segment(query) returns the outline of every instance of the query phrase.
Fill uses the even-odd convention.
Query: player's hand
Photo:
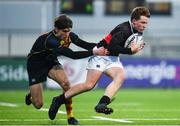
[[[135,43],[137,42],[132,42],[131,46],[131,50],[133,54],[134,54],[138,52],[144,48],[145,47],[145,43],[143,42],[140,44]]]
[[[105,48],[105,55],[109,55],[109,53],[108,49]]]
[[[142,50],[145,46],[145,43],[143,41],[140,45],[140,49]]]
[[[96,45],[93,49],[93,54],[96,55],[104,56],[109,54],[108,50],[103,47],[99,47],[98,49]]]

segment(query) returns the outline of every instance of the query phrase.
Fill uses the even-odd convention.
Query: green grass
[[[161,89],[121,89],[116,96],[116,99],[108,106],[114,108],[114,113],[110,115],[99,114],[94,111],[94,107],[99,100],[99,99],[103,94],[105,90],[94,90],[80,95],[73,98],[73,105],[74,113],[75,117],[79,119],[81,125],[180,125],[180,89],[169,89],[165,90]],[[0,90],[0,125],[67,125],[66,114],[58,114],[55,120],[52,121],[48,119],[47,111],[43,111],[35,109],[32,105],[27,107],[24,103],[24,97],[27,91],[4,91]],[[48,109],[51,102],[52,97],[58,95],[60,91],[54,90],[56,91],[46,90],[44,93],[44,104],[43,108],[47,108]],[[9,103],[18,105],[14,107],[10,107],[6,105],[3,105],[3,103]],[[60,110],[65,112],[65,108],[63,104],[60,109]],[[128,122],[122,122],[126,120]],[[98,117],[102,119],[98,119]]]

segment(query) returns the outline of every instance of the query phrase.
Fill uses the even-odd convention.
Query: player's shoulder
[[[79,35],[74,32],[70,32],[70,34],[68,35],[73,36],[77,36]]]
[[[124,33],[122,34],[126,36],[123,37],[129,36],[131,33],[130,34],[131,30],[131,29],[128,21],[127,21],[125,22],[124,22],[118,25],[113,29],[111,33],[115,35],[115,34],[122,33],[120,34]]]
[[[42,33],[38,36],[37,40],[40,40],[45,39],[51,34],[53,33],[51,32],[44,32],[46,33]]]
[[[69,32],[71,33],[69,35],[72,41],[75,41],[79,38],[77,34],[73,32]]]
[[[130,30],[129,22],[127,21],[125,22],[124,22],[116,26],[115,28],[121,30],[121,31],[125,31],[125,32]]]

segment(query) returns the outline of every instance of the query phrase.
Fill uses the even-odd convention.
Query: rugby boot
[[[113,109],[112,108],[108,108],[106,104],[99,104],[95,107],[95,111],[98,113],[110,114],[113,113]]]
[[[55,119],[57,113],[60,106],[65,103],[65,101],[64,94],[53,98],[52,102],[49,109],[48,114],[50,119],[53,120]]]
[[[79,124],[78,120],[73,117],[69,117],[71,118],[68,118],[68,124],[71,125],[79,125]]]

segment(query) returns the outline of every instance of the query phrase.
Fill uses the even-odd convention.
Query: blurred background
[[[69,15],[72,19],[74,24],[73,27],[73,32],[75,32],[83,39],[91,42],[97,42],[100,40],[117,25],[125,21],[129,20],[130,13],[133,8],[137,6],[146,6],[150,9],[151,15],[149,24],[144,34],[144,39],[146,43],[146,46],[144,50],[138,54],[131,56],[122,56],[122,62],[125,68],[127,81],[126,79],[123,88],[180,88],[180,27],[179,23],[180,19],[180,0],[0,0],[0,89],[28,89],[28,80],[26,70],[26,56],[29,52],[33,44],[38,36],[43,33],[52,30],[54,18],[62,13]],[[67,74],[72,84],[84,81],[86,74],[86,66],[88,58],[79,60],[74,60],[63,57],[59,57],[60,61],[65,67]],[[110,79],[103,75],[99,82],[97,87],[102,88],[106,87]],[[59,88],[52,80],[48,79],[47,83],[45,84],[45,88]],[[72,50],[80,50],[77,46],[71,45]]]

